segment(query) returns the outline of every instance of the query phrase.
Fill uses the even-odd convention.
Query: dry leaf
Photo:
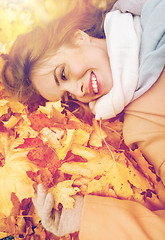
[[[77,105],[72,114],[68,109],[61,107],[61,102],[46,102],[45,106],[25,106],[11,99],[6,92],[0,78],[0,238],[14,233],[15,239],[20,239],[20,233],[23,239],[38,239],[45,240],[49,239],[54,240],[58,238],[47,232],[39,222],[36,212],[28,199],[35,194],[33,187],[40,183],[53,192],[56,204],[56,210],[61,203],[65,208],[69,207],[73,207],[74,201],[73,196],[80,192],[80,194],[93,194],[133,200],[155,210],[163,208],[165,204],[165,194],[164,187],[159,177],[155,174],[154,169],[141,154],[140,149],[133,151],[124,146],[122,133],[123,123],[120,116],[110,121],[106,121],[98,122],[92,119],[91,115],[83,104]],[[0,40],[0,54],[3,59],[0,59],[0,71],[4,62],[12,42],[19,33],[27,32],[39,23],[40,24],[71,9],[78,2],[74,0],[72,5],[69,0],[46,0],[41,6],[39,2],[30,0],[24,2],[20,0],[18,4],[8,1],[1,1],[0,6]],[[100,1],[92,0],[92,3],[96,6],[104,9],[107,3],[103,0]],[[60,238],[60,240],[78,240],[78,234],[73,234]],[[83,117],[86,122],[82,121],[74,115]],[[69,106],[71,108],[75,103],[72,101]],[[87,117],[82,116],[85,112]],[[39,11],[34,11],[34,9],[39,9]]]
[[[65,180],[67,181],[59,182],[54,188],[50,189],[50,191],[53,195],[55,200],[55,209],[59,210],[58,209],[59,204],[62,204],[63,208],[73,208],[74,202],[74,200],[72,196],[77,194],[78,191],[79,193],[79,189],[76,187],[72,187],[73,181],[74,180]]]
[[[4,164],[0,169],[0,213],[4,213],[7,217],[9,215],[12,208],[12,203],[10,199],[11,192],[14,192],[16,194],[20,201],[25,198],[34,196],[33,183],[28,177],[26,173],[26,171],[31,170],[35,171],[36,167],[28,160],[27,155],[27,151],[23,149],[19,150],[6,150],[5,145],[4,148],[5,150],[3,154],[5,160]]]

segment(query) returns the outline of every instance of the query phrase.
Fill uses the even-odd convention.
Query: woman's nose
[[[82,81],[81,80],[77,82],[76,91],[76,96],[80,98],[84,96],[85,92],[84,86]]]
[[[76,98],[80,98],[84,96],[85,92],[85,89],[82,81],[81,80],[74,82],[73,84],[73,81],[68,90],[68,92],[69,92],[75,96]]]

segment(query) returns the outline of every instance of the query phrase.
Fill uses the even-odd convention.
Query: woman
[[[114,5],[113,12],[106,14],[105,20],[101,11],[91,8],[84,9],[79,12],[79,8],[59,20],[52,23],[45,29],[38,28],[28,34],[18,37],[9,54],[9,59],[4,67],[3,74],[4,84],[23,102],[31,101],[40,95],[50,101],[56,100],[68,94],[80,101],[89,104],[97,119],[104,119],[113,117],[124,109],[125,113],[124,126],[124,139],[127,144],[132,147],[140,146],[145,156],[154,166],[165,185],[165,159],[164,155],[165,141],[165,115],[164,100],[165,76],[164,63],[165,59],[164,14],[165,4],[163,0],[152,1],[148,0],[144,5],[141,17],[129,13],[121,13],[118,9],[129,12],[129,8],[134,1],[126,2],[131,5],[124,6],[124,1],[119,1]],[[62,210],[62,213],[55,212],[55,220],[52,216],[53,199],[51,194],[47,194],[46,190],[39,184],[38,191],[38,197],[33,200],[44,227],[56,235],[63,235],[80,230],[80,240],[89,239],[164,239],[165,210],[152,212],[139,204],[134,202],[93,196],[77,197],[74,209]],[[139,50],[140,52],[140,67],[139,64]],[[142,7],[144,1],[140,1]]]

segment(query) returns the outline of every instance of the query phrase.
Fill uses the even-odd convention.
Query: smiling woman
[[[103,82],[107,82],[107,77],[111,76],[110,70],[104,37],[105,37],[103,27],[104,16],[105,12],[96,8],[92,4],[83,5],[79,2],[75,9],[74,9],[63,17],[55,20],[43,27],[38,27],[29,33],[18,36],[9,53],[9,58],[4,67],[3,74],[3,79],[6,86],[11,93],[19,100],[24,103],[33,101],[41,95],[49,100],[55,100],[60,98],[66,91],[74,94],[77,99],[81,98],[84,102],[89,102],[93,97],[95,98],[99,97],[94,94],[83,99],[81,95],[87,95],[90,81],[91,72],[94,72],[98,83],[102,81],[102,74],[105,75],[105,71],[102,73],[97,70],[97,66],[91,64],[92,58],[98,63],[102,61],[99,54],[103,55],[106,63],[105,67],[109,69],[106,78]],[[71,81],[76,82],[79,86],[79,93],[73,92],[68,89],[68,86],[63,86],[60,81],[64,79],[64,74],[69,77],[68,81],[62,81],[66,85]],[[86,66],[80,68],[79,64],[81,59]],[[80,70],[79,76],[74,75],[74,71]],[[90,61],[89,56],[88,51],[93,54]],[[82,50],[87,52],[81,58]],[[60,84],[60,88],[58,91],[59,83],[57,86],[57,78]],[[101,91],[105,91],[103,84]],[[63,69],[63,78],[60,74]],[[72,68],[74,63],[77,68]],[[77,32],[79,34],[75,34],[77,30],[82,30]],[[87,66],[87,61],[89,61],[89,66]],[[111,82],[110,84],[109,89],[111,88]],[[49,90],[46,94],[46,89]],[[75,86],[76,90],[78,87]]]
[[[19,36],[12,47],[2,73],[4,82],[9,91],[21,101],[27,103],[35,100],[41,96],[51,101],[57,100],[68,94],[82,102],[88,103],[97,120],[108,119],[115,117],[124,110],[123,137],[125,143],[133,150],[139,146],[149,163],[153,165],[160,181],[165,185],[165,109],[164,105],[165,101],[164,91],[165,87],[165,71],[164,67],[165,61],[165,13],[165,0],[128,0],[118,0],[112,10],[107,13],[89,4],[90,0],[84,0],[84,6],[77,5],[75,9],[64,16],[57,19],[45,26],[35,28],[32,32]],[[131,201],[131,197],[121,200],[109,197],[105,198],[97,196],[78,196],[72,209],[66,209],[54,210],[54,198],[39,184],[36,200],[34,204],[44,227],[56,235],[60,236],[80,231],[80,240],[123,239],[158,239],[164,240],[165,232],[165,204],[164,188],[162,192],[162,206],[148,209],[140,204]],[[120,160],[117,156],[113,164],[116,169],[116,174],[120,179],[120,172],[116,167]],[[138,191],[142,197],[144,193],[138,185]],[[112,188],[112,183],[108,182],[108,188]],[[134,193],[134,182],[131,187]],[[152,192],[148,192],[150,198]],[[130,180],[126,179],[127,185]],[[115,150],[115,157],[118,152]],[[124,171],[124,180],[126,175]]]
[[[109,92],[112,87],[112,79],[110,66],[109,59],[107,51],[105,39],[98,39],[91,37],[87,34],[82,31],[77,30],[72,39],[72,45],[66,45],[59,48],[55,55],[49,59],[49,61],[45,62],[36,68],[34,72],[32,72],[31,77],[33,83],[35,87],[44,98],[51,101],[59,100],[66,92],[70,94],[73,98],[83,102],[87,103]]]

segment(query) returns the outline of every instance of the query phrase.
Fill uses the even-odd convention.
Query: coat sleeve
[[[109,240],[129,240],[127,239],[136,240],[165,240],[165,210],[157,211],[153,212],[138,203],[126,200],[121,200],[113,198],[102,197],[89,195],[85,197],[80,230],[80,235],[79,233],[80,240],[100,240],[104,239]]]
[[[165,239],[165,209],[153,212],[138,203],[125,200],[121,200],[110,198],[106,198],[94,196],[86,196],[83,211],[80,234],[80,240],[89,240],[96,239],[94,240],[106,239],[141,239],[141,240],[145,239],[156,240]],[[165,185],[165,96],[164,92],[165,88],[165,71],[164,69],[158,80],[151,89],[138,99],[130,104],[125,110],[124,131],[124,137],[126,144],[132,147],[136,145],[140,146],[144,155],[145,155],[150,163],[153,164],[158,174]]]
[[[95,196],[86,196],[85,198],[80,230],[80,240],[100,240],[104,239],[109,240],[126,240],[130,239],[137,240],[165,240],[165,208],[158,211],[151,211],[138,203],[127,200],[122,200],[111,198]],[[155,168],[165,186],[165,93],[165,70],[163,70],[157,82],[152,87],[152,88],[139,98],[133,102],[125,109],[124,132],[125,143],[131,147],[138,145],[148,160]]]

